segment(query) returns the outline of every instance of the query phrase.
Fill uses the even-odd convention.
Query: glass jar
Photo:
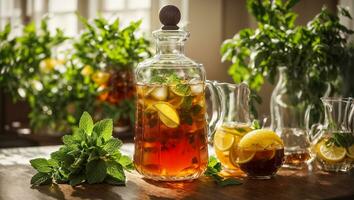
[[[189,33],[178,29],[177,25],[172,26],[162,19],[160,15],[160,20],[166,25],[160,30],[153,32],[157,48],[155,56],[140,63],[136,68],[135,75],[137,99],[136,108],[135,137],[135,144],[134,163],[138,172],[148,178],[156,180],[172,181],[194,179],[199,177],[205,171],[208,161],[207,127],[206,118],[205,93],[205,72],[202,65],[192,60],[184,55],[184,43],[188,39]],[[173,12],[179,11],[175,6]]]
[[[271,128],[280,136],[284,143],[284,148],[285,158],[284,167],[299,169],[306,167],[307,162],[310,161],[310,143],[308,139],[305,120],[305,115],[307,108],[305,101],[301,97],[301,91],[298,93],[292,91],[288,91],[287,87],[289,83],[286,76],[287,67],[279,67],[279,79],[277,84],[272,93],[271,100]]]

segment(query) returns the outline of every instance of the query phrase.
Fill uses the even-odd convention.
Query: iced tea
[[[217,128],[214,136],[214,147],[215,153],[217,157],[222,164],[223,168],[231,172],[236,172],[239,168],[238,164],[235,162],[237,158],[237,152],[238,144],[242,137],[249,132],[252,131],[251,125],[243,123],[226,123],[221,126]]]
[[[238,156],[236,161],[242,171],[246,173],[248,177],[252,178],[261,179],[268,179],[275,175],[278,170],[282,165],[284,160],[284,146],[283,142],[278,135],[276,135],[273,131],[265,129],[258,129],[260,130],[255,130],[247,134],[240,140],[237,151],[237,156]]]
[[[183,180],[196,178],[202,174],[206,168],[208,160],[207,137],[205,110],[204,83],[179,83],[177,84],[151,84],[147,85],[137,84],[137,102],[134,163],[138,172],[149,178],[157,180]]]

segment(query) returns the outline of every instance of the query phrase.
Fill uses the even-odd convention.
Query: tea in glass
[[[284,161],[284,146],[283,142],[278,135],[276,135],[273,131],[264,129],[258,129],[260,130],[255,130],[247,134],[240,140],[237,151],[237,158],[236,162],[239,166],[242,171],[246,173],[249,178],[262,179],[268,179],[275,175],[278,170],[282,165]]]
[[[182,180],[198,178],[205,170],[208,162],[207,135],[205,113],[204,82],[190,84],[181,82],[177,84],[163,84],[137,85],[137,90],[138,98],[137,105],[135,148],[134,161],[137,171],[146,177],[157,180]]]

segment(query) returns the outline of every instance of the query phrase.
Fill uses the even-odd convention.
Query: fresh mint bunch
[[[235,185],[241,185],[242,183],[242,182],[235,178],[225,178],[219,175],[219,173],[222,169],[221,163],[214,157],[210,155],[208,164],[207,169],[204,174],[206,176],[213,178],[217,185],[224,187],[224,186]]]
[[[94,124],[92,118],[89,113],[84,112],[79,121],[79,127],[74,127],[72,135],[66,135],[62,138],[64,145],[59,150],[52,153],[50,159],[38,158],[30,161],[32,166],[39,172],[33,176],[30,183],[34,186],[56,183],[68,183],[73,186],[86,182],[91,184],[104,182],[115,185],[124,185],[126,178],[123,170],[129,170],[133,169],[132,161],[128,156],[122,155],[119,149],[122,145],[122,141],[112,137],[113,125],[112,119],[104,119]]]

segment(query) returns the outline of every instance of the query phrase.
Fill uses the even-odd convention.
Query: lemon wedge
[[[257,129],[259,130],[254,130],[246,134],[240,141],[238,147],[242,149],[252,150],[254,151],[258,150],[273,149],[277,147],[284,147],[283,142],[279,136],[274,132],[272,130],[264,129]]]
[[[166,102],[158,102],[153,105],[153,107],[157,110],[159,118],[163,124],[170,128],[174,128],[178,127],[180,123],[180,119],[177,112],[173,107],[172,105]]]
[[[318,156],[326,161],[333,162],[339,162],[343,160],[345,158],[346,154],[346,149],[342,147],[332,146],[327,146],[324,141],[319,144],[318,151]]]
[[[347,156],[353,159],[354,159],[354,145],[352,145],[348,148],[347,149]]]
[[[233,145],[234,141],[235,140],[233,135],[231,134],[226,133],[220,130],[219,130],[215,133],[214,138],[214,142],[215,148],[221,151],[226,151],[230,149]]]

